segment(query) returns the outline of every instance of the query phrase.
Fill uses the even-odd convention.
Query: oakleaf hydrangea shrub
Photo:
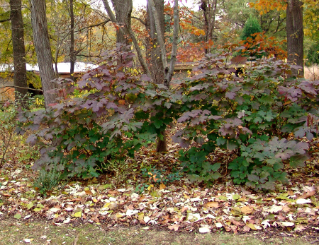
[[[132,68],[133,54],[119,47],[106,53],[99,67],[85,74],[76,85],[67,80],[58,80],[59,88],[56,93],[61,95],[57,103],[46,109],[34,112],[21,112],[19,116],[21,131],[30,129],[36,132],[28,137],[28,142],[42,146],[41,157],[34,165],[34,169],[56,170],[62,172],[62,178],[76,176],[84,178],[97,176],[100,170],[111,161],[125,161],[127,157],[132,157],[143,146],[147,145],[161,135],[169,124],[175,120],[183,126],[174,136],[173,140],[181,145],[180,160],[190,179],[201,182],[209,183],[221,177],[222,163],[211,163],[210,155],[217,147],[233,151],[233,159],[227,167],[235,184],[243,184],[256,189],[273,189],[276,181],[284,182],[288,180],[283,169],[286,163],[293,167],[302,166],[307,158],[308,144],[301,140],[304,136],[309,140],[316,136],[318,129],[318,83],[290,77],[290,66],[280,60],[264,59],[249,63],[241,76],[236,77],[234,68],[227,63],[233,55],[228,49],[215,54],[208,55],[197,69],[197,75],[180,82],[179,86],[169,89],[161,84],[154,84],[148,76],[138,74]]]
[[[172,120],[172,103],[181,98],[181,94],[174,94],[163,85],[153,84],[148,77],[135,75],[131,67],[133,54],[118,46],[116,49],[106,52],[100,66],[84,75],[77,85],[73,85],[67,80],[58,80],[59,88],[56,93],[61,95],[60,101],[45,110],[34,112],[20,113],[19,120],[24,129],[36,130],[28,139],[29,143],[42,145],[41,158],[37,160],[33,167],[35,169],[57,170],[63,172],[62,178],[77,176],[83,178],[98,176],[100,170],[110,161],[123,161],[130,157],[134,157],[134,153],[139,150],[141,146],[154,142],[156,137],[161,133]],[[64,91],[68,91],[67,96]]]
[[[284,164],[288,163],[293,167],[302,166],[307,158],[308,144],[299,140],[305,136],[310,141],[318,132],[318,81],[312,82],[300,79],[290,78],[290,66],[280,60],[268,59],[261,59],[246,66],[244,74],[237,78],[227,62],[232,53],[223,52],[218,55],[207,56],[198,69],[198,75],[180,85],[183,96],[182,115],[176,120],[187,125],[182,130],[178,131],[174,137],[174,141],[186,148],[180,152],[180,159],[185,169],[193,180],[209,182],[221,177],[219,173],[220,163],[211,164],[208,160],[208,155],[218,147],[232,151],[236,156],[233,161],[229,163],[230,174],[235,184],[243,184],[256,189],[273,189],[276,181],[287,182],[286,174],[283,170]]]

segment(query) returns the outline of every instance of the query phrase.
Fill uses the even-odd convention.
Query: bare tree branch
[[[7,88],[8,88],[5,92],[7,91],[11,88],[17,88],[29,90],[34,91],[44,92],[43,91],[42,89],[35,89],[27,87],[23,87],[11,85],[7,85],[3,87],[0,87],[0,89]],[[4,92],[0,92],[3,93],[4,93]]]
[[[80,29],[75,31],[76,32],[81,32],[83,30],[99,26],[104,25],[111,21],[111,19],[108,19],[104,21],[99,23],[84,27]]]
[[[11,21],[11,18],[7,19],[0,20],[0,23]]]
[[[130,18],[135,19],[139,21],[145,26],[146,26],[146,23],[141,19],[137,17],[133,16]]]

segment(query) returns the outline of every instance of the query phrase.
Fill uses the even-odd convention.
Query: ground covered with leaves
[[[227,176],[227,171],[225,167],[225,177],[221,178],[211,185],[199,185],[191,182],[181,174],[174,175],[179,168],[179,163],[176,159],[179,149],[178,145],[171,145],[168,154],[157,154],[151,147],[142,149],[135,159],[128,159],[121,167],[117,166],[116,171],[111,169],[97,178],[81,181],[74,179],[70,182],[64,183],[42,196],[34,185],[37,174],[30,169],[28,164],[22,164],[27,160],[15,159],[14,154],[1,170],[0,179],[0,216],[1,222],[12,220],[17,222],[31,224],[40,220],[55,226],[75,226],[89,224],[96,225],[107,231],[119,227],[141,227],[145,230],[161,230],[175,232],[186,232],[205,233],[228,232],[238,234],[256,232],[261,232],[265,237],[280,236],[304,237],[310,242],[315,243],[319,241],[319,189],[318,180],[316,143],[312,143],[313,147],[312,157],[307,163],[307,167],[299,170],[293,169],[287,169],[290,181],[287,185],[277,184],[275,191],[261,192],[256,192],[235,184]],[[232,157],[232,152],[217,150],[213,154],[226,164]]]

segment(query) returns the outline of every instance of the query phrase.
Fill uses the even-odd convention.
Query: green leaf
[[[154,122],[154,124],[157,129],[161,128],[162,124],[163,126],[163,121],[161,120],[155,119]]]
[[[20,219],[21,218],[21,214],[19,213],[18,213],[14,215],[15,220],[16,219]]]
[[[32,202],[28,204],[27,205],[27,209],[31,209],[34,205]]]
[[[290,165],[293,167],[300,167],[304,166],[305,161],[309,158],[307,155],[295,155],[297,156],[292,156],[290,159]]]
[[[232,197],[233,200],[238,200],[241,196],[237,194],[234,194]]]

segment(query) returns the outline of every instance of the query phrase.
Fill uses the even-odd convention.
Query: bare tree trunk
[[[31,11],[33,34],[33,38],[36,51],[42,85],[42,87],[44,94],[46,108],[50,104],[55,102],[56,95],[52,94],[53,93],[48,93],[48,91],[55,88],[55,86],[52,80],[55,79],[55,73],[53,67],[51,50],[48,32],[46,13],[46,2],[43,0],[31,0]]]
[[[24,41],[24,33],[23,20],[21,10],[21,0],[10,0],[10,10],[11,8],[10,16],[11,20],[12,38],[13,49],[14,69],[14,86],[16,86],[15,91],[15,96],[16,102],[20,97],[23,98],[27,94],[28,90],[26,71],[25,48]],[[25,107],[25,102],[21,104]]]
[[[288,57],[287,59],[289,63],[300,66],[300,69],[292,69],[292,75],[297,76],[299,70],[299,75],[302,76],[304,75],[304,71],[303,48],[303,40],[304,36],[303,29],[303,19],[302,2],[299,0],[288,0],[288,3],[286,13],[286,21],[287,41]]]
[[[74,30],[75,26],[74,27],[75,22],[74,17],[74,9],[73,0],[69,0],[70,20],[70,28],[71,26],[70,33],[70,76],[74,81],[74,71],[76,59],[75,46]]]

